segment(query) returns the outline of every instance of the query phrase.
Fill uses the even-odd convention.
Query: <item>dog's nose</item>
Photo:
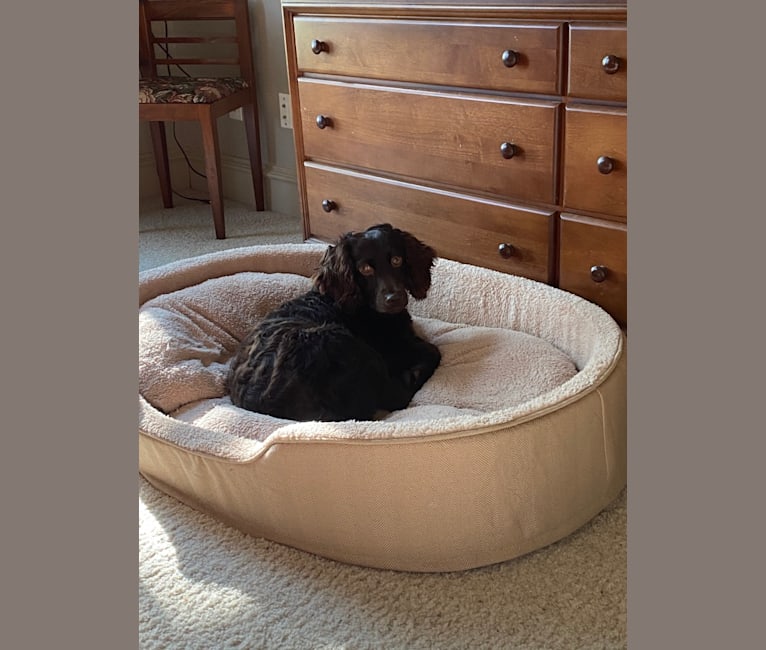
[[[384,295],[384,300],[387,308],[400,308],[404,307],[407,303],[407,295],[405,291],[396,291],[392,292],[386,292]]]

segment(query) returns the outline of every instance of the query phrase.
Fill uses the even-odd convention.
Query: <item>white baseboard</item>
[[[294,170],[270,165],[264,169],[265,201],[267,209],[287,215],[300,215],[297,180]],[[249,159],[223,155],[221,159],[224,196],[237,202],[254,205],[254,197]],[[174,187],[178,192],[190,187],[206,193],[206,180],[189,171],[185,160],[179,152],[174,156],[171,152],[169,156],[170,172]],[[160,190],[152,152],[139,154],[139,198],[143,199],[160,195]],[[192,165],[199,171],[204,171],[204,162],[201,152],[187,152]]]

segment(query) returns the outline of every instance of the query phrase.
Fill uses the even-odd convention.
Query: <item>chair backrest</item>
[[[234,65],[239,70],[236,74],[227,73],[223,76],[240,76],[253,87],[255,78],[249,17],[247,0],[139,0],[139,57],[140,73],[142,77],[161,77],[159,66],[174,66],[192,76],[212,76],[209,66],[226,66],[230,71]],[[228,34],[222,34],[217,28],[213,34],[200,33],[199,21],[228,21],[233,27]],[[195,66],[205,66],[204,72],[187,72]],[[217,54],[222,48],[227,50],[224,56]],[[154,26],[159,23],[165,23],[159,30]]]

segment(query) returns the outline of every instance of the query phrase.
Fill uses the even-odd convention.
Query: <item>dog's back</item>
[[[377,399],[384,389],[379,378],[388,374],[383,360],[371,355],[365,343],[352,334],[341,321],[340,314],[331,301],[314,290],[279,307],[265,318],[242,343],[232,363],[228,381],[229,394],[235,406],[285,419],[337,421],[352,419],[372,419],[377,409]]]

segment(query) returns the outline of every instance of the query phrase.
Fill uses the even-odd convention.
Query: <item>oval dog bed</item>
[[[158,489],[245,532],[340,561],[372,567],[423,572],[461,570],[505,561],[557,541],[589,521],[617,496],[626,483],[626,339],[617,324],[603,309],[574,295],[531,280],[441,259],[433,267],[431,290],[425,300],[409,302],[416,330],[441,349],[443,362],[407,408],[375,421],[293,422],[234,408],[224,390],[227,364],[238,342],[269,309],[305,291],[326,245],[292,244],[234,249],[186,260],[143,272],[139,278],[139,470]]]

